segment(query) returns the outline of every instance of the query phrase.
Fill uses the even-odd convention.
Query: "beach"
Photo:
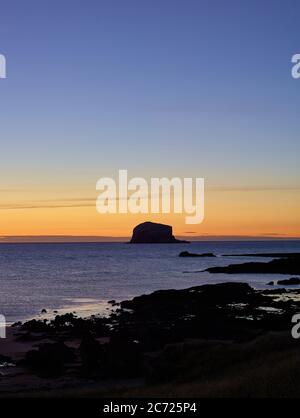
[[[99,314],[84,318],[71,312],[56,316],[52,319],[34,319],[8,327],[6,339],[0,342],[0,360],[1,368],[0,397],[99,397],[142,396],[189,397],[281,397],[300,396],[300,385],[296,379],[300,371],[298,360],[300,349],[297,333],[292,334],[292,318],[300,312],[300,288],[287,286],[281,287],[272,285],[267,289],[254,289],[248,283],[235,281],[197,286],[184,289],[160,290],[119,302],[110,301],[111,308],[108,315]],[[292,264],[299,257],[291,254],[282,260],[291,259]]]

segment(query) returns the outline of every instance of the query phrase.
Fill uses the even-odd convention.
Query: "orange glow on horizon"
[[[134,226],[147,220],[169,224],[173,226],[173,233],[178,236],[204,236],[239,236],[300,237],[300,193],[296,191],[246,191],[228,191],[224,192],[210,191],[205,193],[205,218],[203,223],[198,225],[185,225],[184,220],[185,214],[154,215],[150,213],[146,215],[118,214],[101,215],[96,211],[94,199],[73,199],[72,204],[67,200],[57,205],[57,201],[53,199],[47,203],[25,206],[16,201],[6,208],[3,201],[0,206],[0,236],[49,236],[53,235],[80,236],[126,237],[130,236]]]

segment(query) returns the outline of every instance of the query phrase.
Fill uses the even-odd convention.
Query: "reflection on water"
[[[0,244],[0,313],[5,315],[8,322],[29,318],[37,315],[44,309],[51,313],[56,309],[60,313],[74,311],[83,316],[98,312],[106,312],[108,300],[114,299],[118,301],[159,289],[182,288],[209,283],[216,283],[226,281],[245,281],[257,288],[264,288],[268,281],[283,278],[279,275],[239,275],[211,274],[203,272],[205,268],[249,261],[248,257],[222,257],[222,254],[228,254],[264,252],[300,252],[300,241],[252,241],[246,242],[202,242],[187,244],[163,244],[129,245],[125,243],[57,244]],[[185,250],[197,253],[212,252],[218,256],[214,258],[186,258],[178,257],[178,253]],[[252,257],[251,261],[269,261],[270,259]]]

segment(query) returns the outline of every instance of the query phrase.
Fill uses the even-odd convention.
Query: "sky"
[[[0,51],[7,59],[7,79],[0,79],[0,236],[40,236],[45,235],[102,236],[129,236],[133,227],[139,222],[150,220],[172,224],[176,235],[205,236],[260,236],[279,237],[300,236],[299,114],[300,104],[300,81],[291,77],[291,56],[300,52],[299,29],[300,5],[297,0],[227,0],[88,0],[84,2],[76,0],[11,0],[1,4],[0,23]],[[184,215],[100,215],[95,208],[97,179],[104,176],[116,177],[119,169],[127,169],[130,177],[203,177],[205,181],[205,220],[200,225],[184,225]]]

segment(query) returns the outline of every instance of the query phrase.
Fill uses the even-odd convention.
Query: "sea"
[[[132,245],[125,243],[36,243],[0,244],[0,314],[4,315],[8,323],[36,318],[47,318],[67,312],[73,312],[82,317],[110,312],[111,306],[108,301],[113,300],[117,302],[161,289],[179,289],[211,283],[230,282],[246,282],[258,289],[266,288],[269,281],[280,279],[283,275],[241,274],[214,274],[202,271],[209,267],[252,261],[267,261],[271,259],[241,256],[237,257],[223,256],[246,253],[283,252],[300,252],[300,240],[270,240],[266,241],[211,241],[193,242],[189,244],[138,244]],[[183,258],[178,256],[180,252],[185,250],[196,253],[213,252],[217,257],[209,258]],[[47,313],[40,313],[45,309]]]

